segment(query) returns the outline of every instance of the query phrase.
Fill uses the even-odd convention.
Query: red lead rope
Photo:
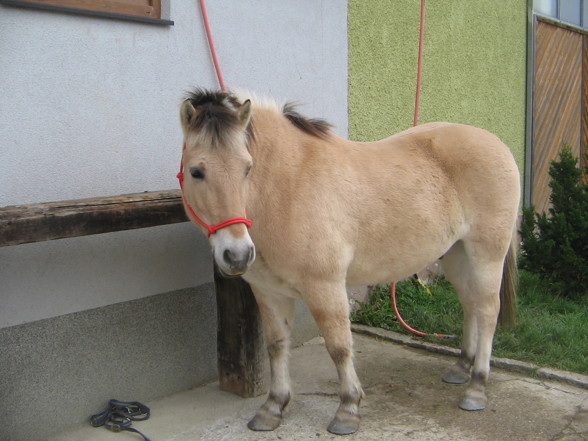
[[[252,224],[251,220],[244,217],[240,217],[230,218],[218,224],[214,225],[209,225],[202,221],[190,205],[185,197],[184,188],[183,158],[183,154],[182,153],[182,159],[180,165],[180,170],[177,176],[180,185],[183,202],[191,216],[203,227],[208,231],[208,237],[214,234],[219,230],[226,227],[234,224],[241,223],[245,224],[249,229]],[[184,144],[183,149],[184,151],[186,148],[186,144]]]
[[[200,0],[201,12],[209,46],[210,52],[220,87],[223,92],[226,91],[226,87],[224,81],[215,48],[207,12],[206,5],[204,0]]]
[[[425,12],[426,4],[426,0],[421,0],[420,20],[419,43],[416,94],[415,101],[415,105],[413,123],[414,126],[418,125],[418,120],[420,104],[420,98],[422,74],[422,67],[424,43]],[[391,301],[397,319],[404,328],[413,333],[420,336],[433,336],[441,338],[456,338],[452,335],[436,334],[430,334],[414,329],[407,324],[401,316],[397,306],[396,295],[396,282],[390,283]]]
[[[239,223],[243,223],[249,228],[252,226],[252,221],[244,217],[237,217],[228,219],[216,225],[208,225],[200,219],[189,204],[185,196],[184,189],[183,158],[183,153],[180,165],[180,170],[177,176],[180,186],[184,204],[191,216],[203,227],[208,231],[208,238],[219,230],[228,226]],[[211,55],[221,90],[226,92],[226,87],[223,78],[215,48],[205,3],[205,0],[200,0],[200,4],[203,21],[205,28]],[[186,149],[186,144],[184,144],[183,151]]]

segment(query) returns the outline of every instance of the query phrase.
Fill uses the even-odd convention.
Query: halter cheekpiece
[[[208,238],[219,230],[228,226],[239,223],[243,223],[249,228],[252,226],[252,221],[244,217],[238,217],[230,218],[215,225],[208,225],[200,219],[188,202],[185,196],[184,189],[183,156],[186,149],[186,145],[184,142],[179,173],[176,175],[179,181],[182,197],[184,204],[187,208],[190,215],[203,227],[208,231]]]

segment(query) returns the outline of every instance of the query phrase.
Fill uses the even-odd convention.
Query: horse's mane
[[[283,106],[282,111],[283,115],[295,126],[304,132],[317,137],[322,138],[326,137],[330,132],[332,125],[324,119],[310,118],[306,118],[296,111],[296,105],[293,103],[287,103]]]
[[[239,122],[235,112],[246,99],[251,99],[253,108],[263,108],[276,111],[284,116],[298,129],[308,134],[321,138],[326,137],[330,132],[332,125],[323,119],[307,118],[298,113],[294,103],[289,102],[280,106],[274,99],[258,98],[250,92],[241,90],[234,93],[219,91],[214,91],[198,88],[188,94],[187,98],[196,109],[201,111],[191,122],[191,129],[198,131],[204,131],[209,133],[213,139],[220,140],[224,132],[232,132],[232,129],[239,127]],[[253,135],[254,117],[247,130],[249,138]]]

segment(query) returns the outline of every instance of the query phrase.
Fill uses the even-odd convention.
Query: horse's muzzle
[[[227,228],[219,231],[211,237],[211,243],[213,247],[214,258],[218,268],[224,276],[239,276],[245,273],[249,267],[254,261],[256,256],[255,247],[251,239],[247,233],[239,238],[235,238]]]
[[[222,266],[218,261],[217,263],[225,274],[231,276],[236,276],[244,274],[255,258],[255,250],[252,245],[244,250],[238,249],[237,250],[231,249],[225,249],[222,254]]]

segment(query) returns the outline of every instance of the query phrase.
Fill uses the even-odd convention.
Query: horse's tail
[[[518,277],[517,259],[518,253],[518,233],[515,229],[504,263],[502,281],[500,291],[500,324],[507,327],[514,327],[516,320]]]

